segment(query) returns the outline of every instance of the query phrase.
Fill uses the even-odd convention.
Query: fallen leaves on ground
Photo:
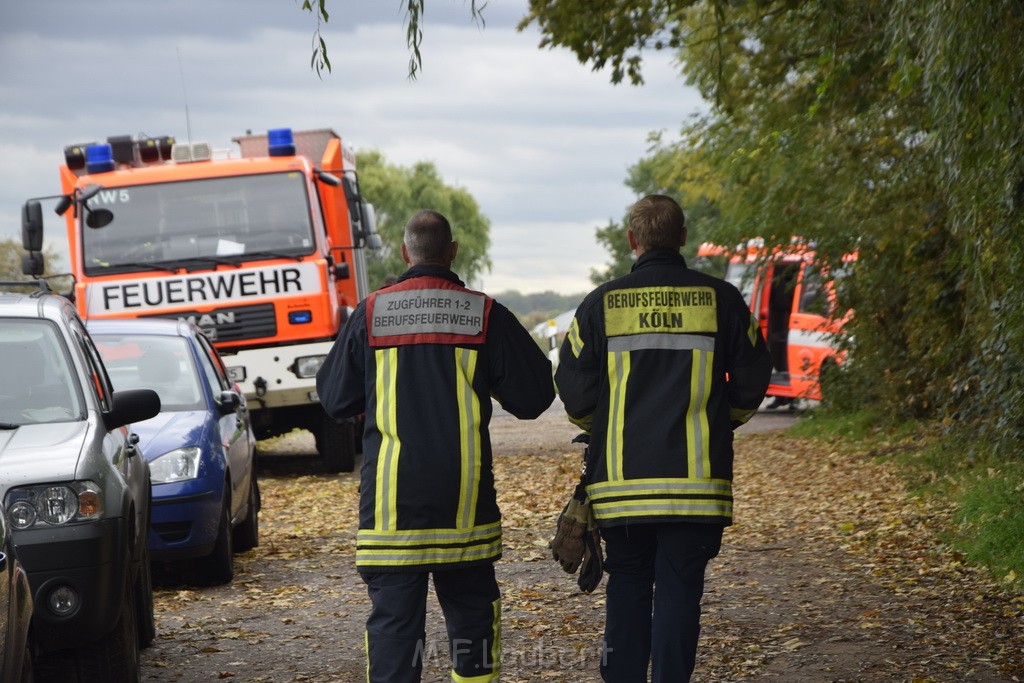
[[[1024,678],[1024,598],[969,566],[935,539],[953,510],[909,496],[890,464],[777,434],[741,435],[736,442],[736,524],[727,531],[723,551],[708,573],[697,681],[731,681],[773,678],[785,681],[1015,681]],[[358,493],[355,475],[292,474],[281,457],[261,477],[263,504],[260,547],[236,556],[236,579],[227,586],[202,589],[167,585],[156,590],[159,638],[143,655],[145,681],[364,681],[363,627],[369,603],[353,563]],[[597,682],[604,611],[604,583],[591,595],[580,594],[574,579],[555,564],[547,547],[557,516],[579,476],[581,448],[570,442],[575,430],[553,411],[532,424],[497,419],[492,430],[496,483],[504,518],[504,556],[497,569],[503,593],[503,682]],[[435,598],[430,598],[424,681],[450,681],[443,620]]]

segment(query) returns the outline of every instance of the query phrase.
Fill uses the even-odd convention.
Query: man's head
[[[672,249],[677,250],[685,244],[687,233],[684,214],[678,203],[668,196],[655,194],[639,199],[630,209],[628,236],[630,248],[639,255],[651,249]]]
[[[431,210],[420,210],[411,217],[405,226],[402,248],[403,259],[410,265],[419,265],[423,264],[450,267],[457,253],[458,243],[453,241],[451,227],[448,221],[441,213]]]

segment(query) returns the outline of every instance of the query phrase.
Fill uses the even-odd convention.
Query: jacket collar
[[[399,277],[398,281],[401,282],[412,278],[430,276],[443,278],[464,287],[465,283],[451,270],[443,267],[431,265],[416,265],[409,268]]]
[[[667,249],[654,249],[646,252],[639,257],[632,267],[631,272],[650,266],[661,265],[674,265],[686,267],[686,263],[684,258],[677,250]]]

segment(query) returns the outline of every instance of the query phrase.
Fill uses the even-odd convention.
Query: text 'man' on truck
[[[837,344],[847,316],[836,310],[835,285],[856,256],[845,257],[840,267],[833,270],[819,260],[813,247],[799,240],[785,248],[766,249],[763,240],[755,238],[733,249],[707,243],[699,245],[698,258],[724,257],[727,263],[724,277],[741,291],[761,329],[773,360],[773,371],[767,395],[779,399],[768,406],[791,404],[794,399],[821,400],[820,379],[822,367],[845,360]]]
[[[329,471],[351,471],[358,442],[355,423],[332,421],[321,408],[315,389],[315,374],[349,314],[368,291],[365,250],[381,248],[373,208],[359,192],[354,152],[330,129],[295,131],[285,128],[234,137],[239,154],[216,151],[205,141],[178,145],[171,137],[115,136],[102,143],[69,145],[60,171],[62,194],[56,209],[65,216],[75,303],[83,318],[164,317],[194,321],[215,343],[249,402],[257,436],[263,440],[301,427],[312,432]],[[41,274],[43,220],[39,200],[29,200],[23,209],[24,268],[28,274]]]

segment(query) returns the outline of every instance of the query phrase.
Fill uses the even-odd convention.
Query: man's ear
[[[402,257],[404,261],[407,265],[411,265],[411,261],[404,241],[401,246],[401,251]]]
[[[634,252],[638,249],[638,245],[633,232],[632,229],[627,229],[627,238],[630,250]]]
[[[453,241],[450,246],[450,262],[454,263],[458,250],[459,244],[457,241]]]
[[[686,227],[684,226],[681,232],[681,236],[680,247],[685,246],[687,240],[688,232]]]

